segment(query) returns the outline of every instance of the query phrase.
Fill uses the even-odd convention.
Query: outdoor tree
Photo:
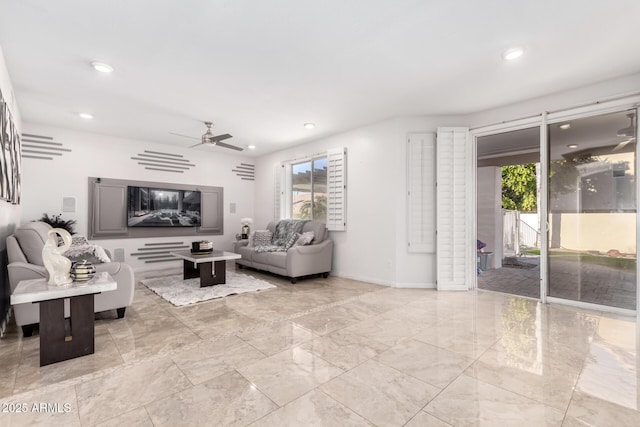
[[[326,196],[322,195],[317,195],[313,204],[313,217],[312,214],[311,201],[309,200],[305,201],[300,208],[300,219],[319,219],[326,218],[327,206],[327,200]]]
[[[502,208],[505,209],[532,212],[537,210],[537,197],[536,166],[535,162],[522,165],[502,166]]]

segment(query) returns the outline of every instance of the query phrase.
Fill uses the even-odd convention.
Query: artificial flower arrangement
[[[241,219],[242,229],[242,239],[246,239],[249,237],[250,229],[250,228],[253,223],[253,222],[252,218],[243,218]]]

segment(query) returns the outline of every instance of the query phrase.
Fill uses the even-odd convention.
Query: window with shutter
[[[435,253],[436,204],[435,173],[435,135],[431,133],[421,133],[419,134],[411,134],[408,138],[407,165],[408,229],[408,251],[415,253]]]
[[[346,148],[337,148],[311,156],[293,160],[284,161],[275,172],[274,195],[274,216],[276,220],[283,218],[310,219],[325,222],[329,231],[346,231]]]

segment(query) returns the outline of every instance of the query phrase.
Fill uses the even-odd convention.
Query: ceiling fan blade
[[[218,142],[214,144],[217,146],[218,146],[235,150],[239,151],[243,151],[243,148],[238,147],[228,144],[220,142]]]
[[[168,133],[170,134],[187,138],[199,140],[202,138],[200,138],[186,135],[170,132]]]
[[[221,135],[214,136],[208,139],[211,142],[218,142],[227,139],[232,138],[232,135],[228,134],[223,134]]]
[[[192,148],[203,144],[202,142],[199,143],[188,147],[188,148]]]

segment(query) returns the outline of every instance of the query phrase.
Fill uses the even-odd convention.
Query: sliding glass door
[[[548,255],[547,260],[548,282],[547,296],[632,310],[636,310],[636,273],[636,216],[637,212],[636,187],[636,110],[628,110],[547,125],[548,157]]]

